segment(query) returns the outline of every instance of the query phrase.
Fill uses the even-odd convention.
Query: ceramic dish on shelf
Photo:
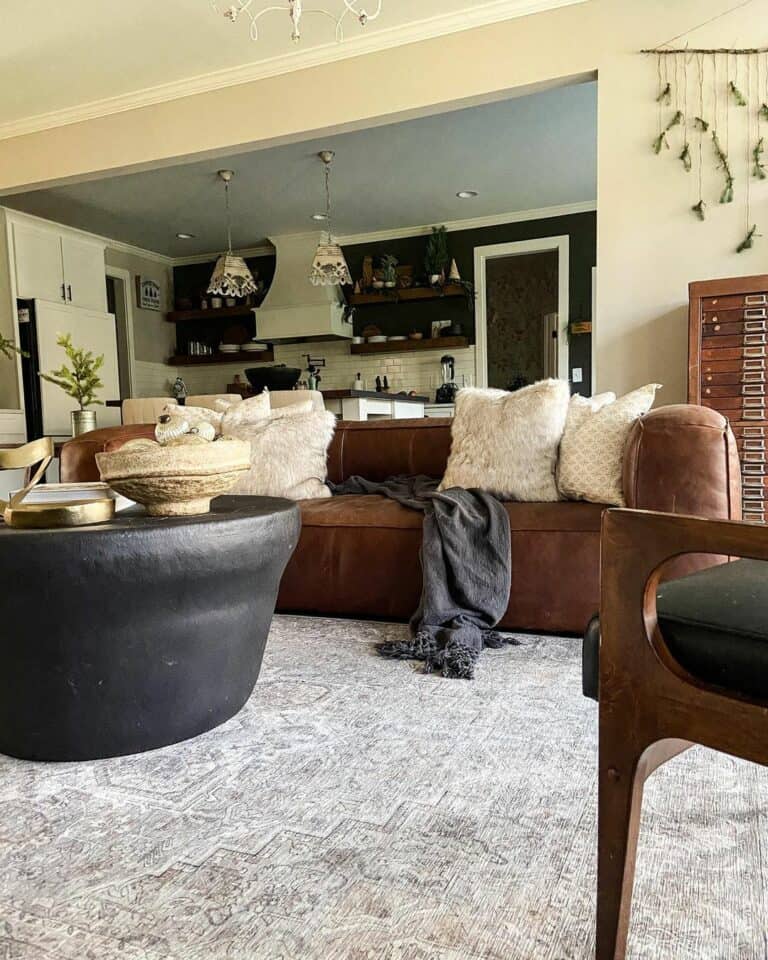
[[[383,335],[379,335],[375,336],[371,336],[367,338],[367,343],[383,343],[387,341],[387,337]]]
[[[245,352],[263,352],[268,349],[267,344],[250,341],[243,344],[241,349]]]
[[[398,335],[394,336],[390,336],[386,338],[388,342],[393,342],[404,341],[408,338],[403,335]]]
[[[219,352],[224,353],[238,353],[240,350],[240,346],[236,344],[223,344],[223,343],[219,345]]]

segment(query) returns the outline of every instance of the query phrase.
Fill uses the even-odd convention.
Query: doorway
[[[550,377],[568,379],[568,353],[567,330],[569,311],[569,236],[558,236],[475,248],[475,273],[477,292],[476,342],[476,383],[481,386],[510,390]]]
[[[120,400],[134,396],[135,373],[134,368],[133,321],[130,292],[130,272],[121,268],[108,266],[106,271],[107,311],[115,317],[117,344]]]

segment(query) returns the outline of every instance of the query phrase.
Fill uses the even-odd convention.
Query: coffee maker
[[[455,381],[455,360],[453,356],[445,355],[440,359],[441,366],[442,382],[441,386],[437,389],[435,401],[438,404],[453,404],[457,393],[459,389]]]

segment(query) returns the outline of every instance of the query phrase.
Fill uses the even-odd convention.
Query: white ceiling
[[[596,195],[597,83],[591,82],[546,91],[491,104],[307,142],[6,197],[4,205],[174,257],[217,251],[224,242],[223,194],[215,171],[229,167],[237,172],[231,190],[233,213],[233,242],[236,249],[257,246],[270,236],[320,229],[310,215],[324,209],[322,166],[316,155],[321,148],[333,148],[337,154],[333,169],[334,223],[338,235],[349,235],[595,201]],[[455,196],[459,190],[478,190],[479,197],[465,202]],[[195,240],[178,240],[175,235],[181,231],[196,234]]]
[[[261,38],[256,42],[250,41],[246,17],[233,24],[221,14],[233,0],[218,0],[218,14],[207,0],[0,0],[0,136],[9,136],[229,84],[364,52],[585,0],[383,0],[382,15],[363,29],[351,16],[346,19],[346,40],[336,44],[331,20],[304,12],[302,42],[292,44],[288,14],[274,13],[260,20]],[[304,6],[341,10],[343,0],[317,0]],[[251,0],[255,10],[286,0]],[[360,6],[373,9],[377,0],[361,0]]]

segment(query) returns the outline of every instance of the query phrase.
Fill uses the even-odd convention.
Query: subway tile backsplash
[[[349,343],[342,341],[275,345],[275,362],[306,370],[306,354],[310,353],[313,358],[325,357],[327,366],[321,372],[321,389],[340,389],[351,388],[358,371],[367,389],[375,390],[375,377],[386,374],[392,391],[413,390],[434,400],[435,391],[441,382],[440,361],[442,354],[440,350],[405,352],[396,354],[350,355]],[[216,364],[176,368],[161,364],[137,363],[137,396],[159,396],[169,392],[169,385],[178,374],[182,376],[190,393],[222,393],[238,372],[245,382],[244,367],[233,364]],[[473,384],[475,375],[475,348],[470,347],[462,349],[445,349],[456,360],[456,379],[459,384]],[[259,366],[272,364],[252,364]]]

